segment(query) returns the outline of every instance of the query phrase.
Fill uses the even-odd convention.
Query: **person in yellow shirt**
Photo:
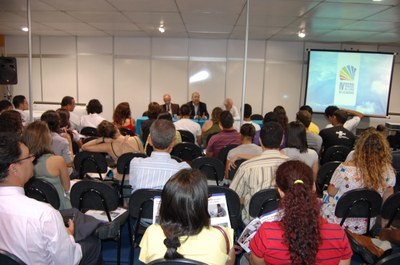
[[[307,129],[308,131],[313,133],[319,135],[320,130],[318,126],[319,125],[317,125],[311,121],[311,122]],[[312,108],[308,105],[305,105],[301,106],[299,110],[303,110],[308,111],[311,115],[312,117],[313,112]]]

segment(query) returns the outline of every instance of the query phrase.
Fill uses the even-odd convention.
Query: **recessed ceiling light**
[[[29,31],[28,27],[22,27],[21,30],[25,32],[28,32]]]
[[[164,33],[165,32],[165,28],[163,24],[161,24],[158,29],[161,33]]]
[[[306,33],[304,29],[301,29],[298,33],[298,37],[300,38],[304,38],[306,35]]]

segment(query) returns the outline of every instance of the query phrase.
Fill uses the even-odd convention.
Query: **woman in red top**
[[[352,253],[345,231],[337,224],[328,224],[320,215],[321,203],[315,194],[315,188],[313,180],[313,174],[311,168],[302,162],[295,160],[284,162],[279,166],[276,173],[276,182],[281,199],[280,204],[281,220],[276,222],[266,222],[262,224],[250,243],[250,247],[252,251],[250,259],[251,264],[272,264],[277,265],[282,264],[323,265],[349,265]]]
[[[126,128],[130,130],[134,133],[135,133],[136,128],[135,124],[135,120],[131,118],[131,110],[128,102],[120,102],[122,103],[118,104],[114,111],[113,117],[113,121],[115,125],[119,128]]]

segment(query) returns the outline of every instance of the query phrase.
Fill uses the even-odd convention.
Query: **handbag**
[[[362,257],[366,262],[370,264],[374,264],[378,258],[384,254],[384,250],[378,247],[371,241],[371,237],[356,234],[347,229],[345,229],[348,238],[353,251],[358,254],[362,256]]]

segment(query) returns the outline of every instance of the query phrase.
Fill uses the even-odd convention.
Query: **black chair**
[[[180,163],[180,162],[184,162],[183,161],[181,158],[171,155],[171,158],[175,160]]]
[[[323,191],[326,190],[329,185],[332,176],[337,167],[339,166],[341,162],[339,161],[331,161],[326,163],[321,166],[320,167],[317,174],[316,185],[316,191],[319,196],[322,197]]]
[[[26,196],[43,202],[49,203],[53,208],[58,209],[60,208],[60,199],[57,191],[53,185],[47,181],[39,178],[33,177],[26,183],[24,187]]]
[[[148,219],[153,219],[153,205],[155,196],[161,196],[162,190],[150,189],[140,189],[133,192],[130,198],[129,203],[129,213],[130,217],[135,219],[135,223],[132,231],[129,225],[129,232],[131,245],[130,258],[130,264],[133,264],[134,256],[134,250],[138,245],[136,242],[138,235],[143,234],[146,228],[140,225],[140,223],[143,218]]]
[[[227,159],[228,152],[232,149],[238,146],[237,144],[230,144],[225,146],[220,150],[220,152],[218,154],[218,159],[223,163],[224,167],[225,167]]]
[[[8,252],[0,249],[0,264],[5,265],[26,265],[25,263],[16,256],[15,255]]]
[[[236,231],[244,227],[244,225],[242,221],[241,212],[241,208],[240,199],[236,192],[226,187],[220,186],[210,185],[209,187],[208,185],[208,190],[209,194],[213,194],[224,193],[226,198],[228,209],[231,225],[232,228]]]
[[[279,204],[279,196],[277,191],[278,190],[270,188],[272,189],[264,189],[257,192],[251,197],[249,207],[249,213],[251,217],[256,218],[254,217],[259,217],[265,214],[266,213],[268,213],[277,209]]]
[[[99,179],[103,180],[102,174],[106,173],[108,169],[107,162],[105,155],[103,153],[91,152],[81,151],[75,155],[74,162],[75,169],[77,170],[80,179],[82,179],[86,176],[88,176],[87,173],[96,173],[99,175]]]
[[[395,170],[396,174],[396,184],[394,188],[394,191],[397,192],[400,190],[400,151],[393,151],[392,154],[392,164]]]
[[[347,156],[350,152],[352,150],[348,147],[343,145],[334,145],[325,150],[322,157],[321,161],[321,165],[331,161],[340,161],[342,162],[346,160]]]
[[[250,119],[253,120],[263,120],[263,116],[260,114],[254,114],[250,116]]]
[[[399,265],[400,263],[400,253],[394,253],[379,260],[375,265]]]
[[[72,186],[70,194],[72,206],[85,213],[88,210],[100,210],[105,212],[108,222],[102,224],[96,229],[94,234],[101,240],[114,240],[117,245],[117,264],[120,264],[121,248],[121,227],[126,221],[129,215],[127,211],[113,220],[111,216],[112,212],[118,208],[119,202],[119,195],[117,190],[113,186],[108,183],[92,179],[85,179],[76,183]]]
[[[236,167],[233,169],[229,169],[228,174],[229,179],[232,180],[233,180],[234,177],[238,169],[242,163],[246,161],[246,159],[239,159],[234,162],[234,163]]]
[[[129,185],[124,185],[125,177],[129,174],[130,168],[130,163],[133,158],[138,157],[146,158],[147,156],[146,154],[140,153],[135,153],[132,152],[123,154],[118,158],[117,163],[117,172],[122,175],[122,177],[121,182],[119,187],[120,197],[120,205],[123,205],[124,194],[123,196],[124,189],[129,189],[130,191],[132,187]]]
[[[206,265],[206,263],[204,263],[188,259],[158,259],[147,264],[150,265]]]
[[[119,128],[119,130],[121,134],[121,135],[125,136],[127,135],[131,136],[135,136],[135,133],[129,129],[127,128]]]
[[[151,152],[152,153],[154,148],[153,147],[152,145],[148,144],[147,144],[146,148],[145,152],[146,150],[146,155],[149,156],[151,156]]]
[[[202,152],[200,147],[193,143],[184,142],[176,145],[173,149],[171,153],[171,155],[178,157],[187,162],[191,163],[191,161],[200,156],[202,156]]]
[[[81,134],[88,137],[98,137],[98,132],[96,128],[90,127],[85,127],[81,129],[80,134]]]
[[[192,161],[192,165],[191,165],[193,169],[198,169],[204,173],[207,177],[208,181],[209,180],[215,181],[217,186],[219,186],[219,183],[223,181],[224,175],[224,167],[222,163],[219,159],[210,157],[198,157]]]
[[[89,136],[91,137],[87,137],[82,139],[82,143],[84,144],[90,141],[95,140],[99,137],[93,136]],[[77,154],[76,152],[75,154]]]
[[[182,140],[182,142],[186,142],[195,143],[195,138],[193,134],[189,131],[185,130],[178,130],[181,136]]]
[[[378,192],[371,190],[362,188],[348,191],[341,196],[336,205],[335,212],[335,216],[342,218],[340,225],[342,226],[347,218],[367,218],[367,229],[366,234],[369,234],[370,230],[370,222],[371,218],[376,217],[380,212],[381,207],[382,203],[382,198]]]
[[[398,191],[397,193],[393,194],[386,199],[382,206],[381,213],[381,217],[388,220],[386,227],[390,227],[394,220],[399,216],[400,212],[400,194]]]

